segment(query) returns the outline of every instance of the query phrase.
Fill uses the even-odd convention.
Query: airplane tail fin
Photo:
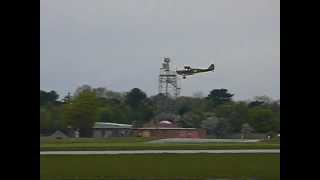
[[[216,69],[215,68],[214,64],[211,64],[208,68],[208,69],[212,70]]]

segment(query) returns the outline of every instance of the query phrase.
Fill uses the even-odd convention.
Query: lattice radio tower
[[[168,97],[169,96],[176,98],[178,95],[179,97],[180,91],[181,89],[178,81],[179,79],[177,75],[176,71],[174,71],[170,70],[170,58],[166,57],[164,59],[164,63],[163,61],[162,66],[160,69],[159,82],[159,93],[161,93]]]

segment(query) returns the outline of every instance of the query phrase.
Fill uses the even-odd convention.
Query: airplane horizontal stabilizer
[[[213,70],[214,70],[215,67],[214,64],[211,64],[208,69]]]

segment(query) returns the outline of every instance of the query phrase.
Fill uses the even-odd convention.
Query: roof
[[[198,128],[171,128],[167,127],[169,128],[157,127],[159,128],[155,127],[151,127],[149,128],[137,128],[135,129],[146,130],[152,130],[156,129],[161,130],[195,130]]]
[[[96,122],[94,126],[93,127],[93,128],[98,129],[114,128],[132,128],[132,125],[126,124],[111,123],[107,122]]]
[[[164,121],[160,121],[160,124],[173,124],[169,121],[163,120]]]
[[[50,137],[58,137],[67,138],[68,136],[61,131],[59,130],[55,131]]]

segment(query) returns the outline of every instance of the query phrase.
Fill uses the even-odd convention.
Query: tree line
[[[280,132],[280,100],[273,100],[266,96],[259,96],[247,101],[237,101],[233,100],[233,95],[226,89],[213,89],[206,97],[196,96],[189,97],[185,96],[174,98],[159,94],[148,97],[145,92],[138,88],[134,88],[127,92],[117,92],[101,87],[93,88],[88,85],[84,85],[77,88],[73,94],[69,93],[60,100],[58,93],[54,91],[47,92],[40,89],[40,134],[50,134],[57,130],[78,129],[82,137],[90,136],[90,128],[97,122],[109,122],[131,124],[135,127],[140,127],[145,123],[151,121],[170,120],[176,123],[182,127],[203,128],[207,129],[208,134],[214,135],[217,137],[223,137],[229,133],[239,133],[246,134],[254,132],[274,134]]]

